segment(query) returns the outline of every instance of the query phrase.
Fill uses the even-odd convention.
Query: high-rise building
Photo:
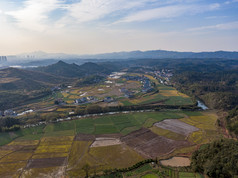
[[[5,56],[0,56],[0,62],[6,62],[7,61],[7,57]]]

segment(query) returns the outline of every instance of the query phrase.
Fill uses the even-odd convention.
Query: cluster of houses
[[[154,71],[154,73],[156,77],[160,82],[162,84],[166,85],[170,85],[170,79],[173,75],[171,71],[172,70],[167,69],[163,69],[160,71]]]
[[[133,92],[128,90],[129,89],[123,88],[119,89],[120,91],[120,92],[124,93],[124,96],[127,98],[133,98],[134,97],[134,93]]]
[[[75,104],[79,104],[78,105],[82,104],[93,103],[99,101],[96,97],[92,96],[87,96],[89,97],[83,97],[75,100]],[[115,100],[111,97],[105,97],[104,99],[100,100],[100,101],[108,103],[112,102]]]
[[[8,109],[2,112],[1,110],[0,113],[0,117],[9,116],[17,116],[17,113],[11,109]]]
[[[62,88],[59,86],[55,86],[51,88],[51,90],[52,92],[61,90]]]
[[[123,77],[127,80],[138,81],[142,83],[143,84],[142,87],[142,92],[147,93],[152,92],[154,89],[151,84],[151,82],[148,77],[144,76],[145,75],[139,76],[132,76],[128,75]],[[130,96],[129,94],[128,96]]]
[[[151,81],[147,78],[143,81],[142,92],[147,93],[151,92],[155,89],[151,86]]]
[[[83,97],[75,100],[75,104],[83,104],[90,103],[98,101],[98,99],[92,96],[87,96],[89,97]]]

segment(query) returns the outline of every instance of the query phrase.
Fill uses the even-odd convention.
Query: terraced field
[[[19,131],[6,133],[0,136],[0,142],[3,146],[0,147],[0,177],[48,177],[46,176],[57,177],[65,176],[74,177],[81,177],[85,176],[85,171],[83,168],[88,164],[88,170],[90,174],[103,174],[103,170],[108,169],[121,168],[130,167],[138,162],[148,158],[153,158],[164,159],[173,156],[188,155],[200,145],[214,139],[219,135],[216,129],[216,116],[211,112],[199,112],[163,111],[155,112],[131,113],[101,116],[48,124],[49,125],[25,129]],[[147,176],[151,174],[155,176],[161,176],[165,174],[149,166],[137,170],[137,173],[131,172],[123,176],[129,177],[138,174],[142,176]],[[155,172],[146,173],[150,170],[154,170]],[[8,137],[4,138],[5,134]]]

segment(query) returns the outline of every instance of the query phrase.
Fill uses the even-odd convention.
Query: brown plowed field
[[[187,141],[177,141],[161,136],[159,136],[148,129],[144,128],[141,129],[133,132],[121,138],[121,141],[132,147],[135,150],[149,158],[154,158],[172,152],[175,148],[182,147],[190,145],[191,144]]]
[[[119,138],[123,135],[116,133],[114,134],[100,134],[96,135],[96,138],[106,137],[107,139],[107,137],[110,138]]]
[[[160,128],[164,129],[169,130],[176,133],[187,136],[191,133],[199,130],[199,129],[195,127],[184,122],[180,121],[176,119],[167,119],[161,122],[157,123],[154,124],[154,125]]]
[[[66,162],[66,157],[56,157],[54,158],[49,158],[33,159],[29,160],[27,167],[27,169],[36,168],[46,168],[51,167],[64,166],[64,165]]]
[[[75,136],[75,141],[94,141],[95,140],[95,136],[94,135],[84,134],[77,134],[76,138]]]
[[[118,133],[114,134],[101,134],[95,135],[87,134],[83,134],[79,133],[75,138],[75,141],[95,141],[97,137],[98,138],[104,137],[107,138],[120,138],[121,136],[121,134],[116,134]]]

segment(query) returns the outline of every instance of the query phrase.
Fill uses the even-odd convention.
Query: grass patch
[[[54,131],[58,131],[69,130],[74,130],[75,129],[75,125],[74,121],[63,121],[65,122],[61,122],[54,124]]]
[[[127,100],[122,100],[124,101],[120,101],[123,105],[124,106],[130,106],[134,104],[132,103],[131,102]]]
[[[0,146],[10,143],[11,141],[20,136],[21,136],[21,133],[17,132],[8,132],[6,133],[0,133]]]
[[[94,125],[94,120],[91,118],[87,118],[85,119],[75,120],[76,128],[76,132],[78,133],[93,134],[94,130],[95,130]]]
[[[196,174],[195,173],[183,172],[179,172],[179,177],[182,178],[196,178]]]
[[[193,103],[194,102],[190,99],[192,98],[180,96],[171,96],[168,98],[169,99],[165,101],[164,104],[171,105],[192,105]]]
[[[52,136],[56,137],[65,136],[74,136],[75,135],[75,131],[73,130],[65,130],[61,131],[55,131],[51,132],[47,132],[43,135],[46,136],[51,137]]]
[[[141,177],[142,178],[158,178],[159,176],[155,174],[147,174]]]
[[[95,130],[95,132],[93,133],[98,134],[107,134],[118,133],[119,132],[115,126],[113,125],[96,125]]]
[[[136,174],[139,174],[152,169],[153,168],[149,165],[151,164],[147,164],[143,165],[142,167],[140,167],[134,171],[132,171]]]

